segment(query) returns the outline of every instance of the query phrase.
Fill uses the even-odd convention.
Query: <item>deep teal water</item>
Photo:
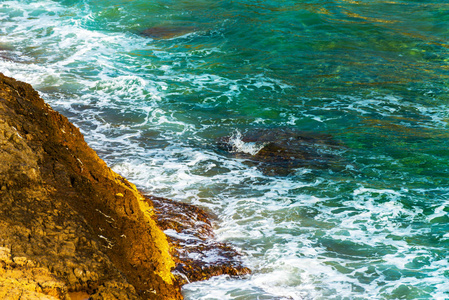
[[[449,175],[449,96],[449,5],[443,1],[360,1],[344,0],[322,1],[141,1],[39,1],[0,1],[0,72],[32,84],[51,105],[80,127],[90,145],[115,169],[149,193],[199,205],[217,215],[217,235],[240,249],[254,275],[239,279],[221,277],[185,286],[186,299],[449,299]],[[287,177],[266,176],[256,168],[216,150],[216,138],[250,129],[298,130],[331,135],[343,145],[337,154],[345,164],[340,170],[300,168]]]

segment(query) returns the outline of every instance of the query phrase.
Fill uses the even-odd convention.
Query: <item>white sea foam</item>
[[[265,145],[264,143],[260,143],[258,144],[254,142],[244,142],[242,139],[242,135],[240,131],[236,130],[231,136],[229,139],[228,143],[232,148],[231,152],[239,152],[246,153],[252,155],[256,155]]]
[[[239,96],[266,90],[280,95],[294,88],[279,80],[263,75],[246,75],[239,78],[191,71],[203,62],[194,61],[188,54],[154,47],[152,41],[126,32],[107,32],[89,29],[84,22],[94,17],[87,8],[66,7],[53,1],[2,1],[0,7],[16,9],[15,16],[0,13],[2,23],[0,43],[11,45],[18,60],[0,59],[0,68],[5,74],[33,84],[58,109],[72,115],[72,119],[84,132],[88,141],[115,170],[137,184],[143,191],[199,205],[215,213],[218,239],[230,242],[244,254],[245,261],[254,273],[240,280],[222,276],[184,286],[186,299],[373,299],[388,298],[401,285],[421,289],[429,298],[446,299],[449,292],[447,277],[449,266],[445,256],[437,254],[446,249],[423,240],[433,238],[444,244],[449,238],[448,234],[431,232],[432,227],[427,225],[447,216],[447,188],[442,187],[437,191],[429,189],[404,189],[375,182],[354,167],[349,174],[338,174],[333,177],[308,169],[299,169],[290,177],[267,177],[255,167],[220,155],[202,135],[209,127],[192,121],[185,115],[190,106],[175,108],[187,94],[204,95],[204,99],[194,103],[204,109],[214,109],[224,102],[230,111],[240,104]],[[407,114],[419,113],[418,123],[430,127],[447,126],[448,112],[447,106],[424,107],[396,96],[373,96],[368,99],[356,96],[343,96],[332,99],[319,99],[318,105],[308,98],[295,101],[296,112],[279,110],[286,125],[297,125],[307,118],[323,124],[361,114],[368,119],[402,118],[405,126],[412,127],[413,118],[403,118]],[[230,142],[236,151],[255,155],[264,145],[245,142],[237,130]],[[203,59],[221,52],[215,45],[194,53]],[[251,124],[270,124],[271,120],[262,114],[254,117]],[[38,18],[32,19],[29,14],[38,9],[42,11]],[[399,163],[382,156],[377,156],[371,159]],[[139,50],[155,60],[142,60]],[[363,166],[368,169],[377,169],[374,163]],[[177,232],[167,231],[168,235],[179,237]],[[417,205],[416,197],[425,204]],[[352,175],[364,177],[356,180]]]

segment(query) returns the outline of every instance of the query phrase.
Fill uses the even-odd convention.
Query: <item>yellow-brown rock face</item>
[[[4,76],[0,74],[0,299],[97,299],[182,299],[179,288],[170,271],[175,267],[166,237],[155,224],[152,202],[140,194],[132,184],[108,168],[92,149],[88,147],[79,131],[64,117],[50,108],[29,85]]]

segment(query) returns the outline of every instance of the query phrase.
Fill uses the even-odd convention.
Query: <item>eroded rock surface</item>
[[[108,168],[92,149],[88,147],[79,131],[64,117],[50,108],[28,84],[0,75],[0,299],[60,299],[81,298],[88,294],[91,299],[182,299],[179,286],[170,271],[175,267],[166,237],[156,224],[151,201],[142,196],[132,184]]]
[[[199,208],[185,203],[176,202],[172,200],[151,196],[150,197],[157,212],[157,217],[158,225],[163,229],[172,245],[172,253],[175,258],[176,264],[175,273],[180,274],[180,280],[184,283],[208,279],[213,276],[222,275],[240,276],[252,273],[250,269],[244,266],[241,260],[241,254],[228,244],[217,241],[210,221],[211,217],[206,212]]]

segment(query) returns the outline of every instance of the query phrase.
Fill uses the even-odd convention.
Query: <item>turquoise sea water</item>
[[[107,163],[146,192],[198,205],[217,216],[216,228],[219,239],[229,242],[243,253],[246,265],[254,271],[252,275],[239,279],[223,276],[184,286],[184,296],[190,299],[449,299],[449,95],[449,4],[444,1],[263,0],[255,1],[168,0],[64,1],[37,0],[33,1],[0,1],[0,72],[32,84],[51,105],[80,127],[88,142]],[[273,130],[297,130],[330,135],[342,145],[337,154],[344,163],[339,170],[299,168],[288,176],[267,176],[255,167],[218,150],[215,142],[222,136],[258,129]]]

